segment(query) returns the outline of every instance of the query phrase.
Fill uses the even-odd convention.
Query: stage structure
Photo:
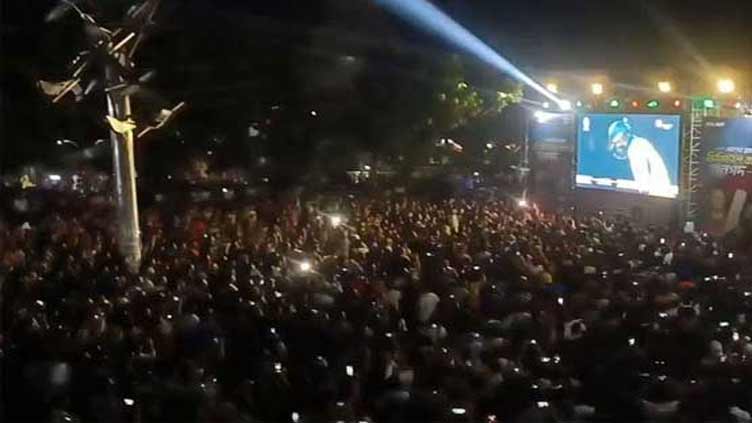
[[[109,126],[115,186],[114,194],[117,211],[117,238],[120,251],[130,271],[135,272],[140,268],[141,250],[134,150],[134,139],[143,137],[166,124],[185,103],[180,103],[173,107],[156,107],[155,114],[144,123],[135,122],[131,98],[146,97],[150,99],[153,107],[154,99],[158,97],[143,86],[154,76],[154,72],[138,73],[133,62],[134,55],[150,29],[154,26],[153,18],[161,0],[147,0],[130,7],[120,22],[108,28],[101,26],[93,16],[82,9],[83,4],[67,0],[62,0],[47,14],[47,21],[56,21],[68,15],[76,15],[82,22],[88,45],[71,63],[71,79],[59,82],[39,81],[38,85],[44,93],[50,96],[55,103],[66,97],[74,97],[78,103],[98,88],[105,95],[106,109],[100,119]]]
[[[637,71],[628,81],[613,81],[607,72],[576,71],[552,72],[538,78],[546,82],[546,87],[569,101],[566,109],[544,98],[528,99],[526,103],[531,106],[530,116],[542,116],[541,122],[553,122],[552,116],[570,114],[577,123],[567,135],[556,136],[561,140],[578,140],[568,176],[572,182],[565,194],[570,205],[582,210],[611,212],[615,214],[635,213],[650,218],[661,213],[663,222],[674,224],[693,222],[699,227],[705,227],[706,201],[708,182],[707,133],[717,119],[742,119],[733,127],[738,127],[746,120],[752,120],[752,87],[736,83],[727,77],[718,79],[715,87],[706,80],[684,79],[670,69],[658,69],[654,72]],[[665,167],[668,172],[670,184],[664,192],[657,192],[652,183],[637,183],[636,168],[610,172],[633,161],[628,155],[631,143],[613,137],[620,132],[628,134],[625,139],[643,138],[643,153],[653,152],[652,157],[660,155],[662,160],[649,160],[666,166],[647,165],[648,169]],[[552,177],[555,159],[563,163],[565,155],[551,150],[556,144],[536,143],[537,136],[532,136],[533,156],[545,159],[532,163],[533,186],[544,197],[538,187],[548,188],[554,179],[561,180],[564,176]],[[749,148],[743,152],[732,150],[742,148],[726,139],[714,140],[716,152],[725,148],[729,153],[750,155]],[[650,116],[655,127],[678,128],[678,133],[672,133],[670,140],[640,121]],[[719,161],[721,156],[717,154],[713,158],[714,173],[721,165],[723,172],[739,168]],[[589,162],[583,165],[582,144],[590,148]],[[728,69],[718,74],[743,75]],[[585,125],[593,125],[592,131],[583,129]],[[600,165],[605,161],[612,162],[612,166]],[[711,176],[713,184],[720,179],[716,176]],[[604,146],[614,147],[616,151],[606,150]],[[624,149],[620,158],[618,148]],[[533,126],[540,125],[532,118]],[[663,147],[671,144],[671,151]],[[640,190],[637,185],[650,188]],[[581,118],[589,116],[587,123]],[[721,195],[716,193],[719,204]]]

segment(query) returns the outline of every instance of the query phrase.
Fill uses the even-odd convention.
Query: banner
[[[530,122],[529,133],[529,139],[533,151],[540,151],[570,153],[574,150],[573,134],[574,128],[574,114],[556,113],[541,111],[537,111],[534,115]]]
[[[547,210],[556,210],[567,204],[572,191],[574,136],[574,114],[569,114],[538,111],[530,122],[529,131],[531,170],[531,192],[537,204]]]
[[[752,223],[752,164],[752,118],[725,119],[711,118],[705,122],[702,135],[701,150],[701,180],[702,194],[699,201],[700,215],[706,231],[718,235],[728,234],[743,223]]]

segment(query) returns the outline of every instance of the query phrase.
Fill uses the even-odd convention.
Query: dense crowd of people
[[[128,273],[116,250],[113,220],[107,212],[85,211],[73,217],[51,214],[38,223],[0,226],[0,282],[2,286],[2,421],[103,422],[559,422],[618,421],[735,422],[752,421],[752,285],[748,254],[701,233],[679,233],[655,227],[639,228],[626,220],[546,214],[505,201],[469,199],[347,198],[335,205],[263,202],[251,207],[198,206],[171,213],[152,209],[142,215],[143,263],[138,274]]]

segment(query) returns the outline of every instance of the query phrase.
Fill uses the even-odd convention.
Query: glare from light
[[[598,96],[603,94],[604,92],[604,88],[603,84],[599,83],[593,83],[591,86],[591,91],[593,95]]]
[[[717,87],[719,92],[723,94],[729,94],[735,91],[735,84],[733,80],[729,79],[720,79],[718,82]]]
[[[572,105],[571,101],[567,100],[563,100],[559,102],[559,106],[562,111],[571,111],[572,109]]]
[[[77,142],[67,139],[58,139],[56,142],[57,145],[60,146],[67,144],[71,145],[76,148],[79,148],[80,146]]]
[[[550,108],[550,103],[548,102],[543,102],[542,105],[543,108],[548,109]]]
[[[330,216],[330,222],[332,226],[336,228],[342,224],[342,217],[338,215],[334,215]]]
[[[741,102],[737,102],[734,104],[734,108],[737,109],[741,109],[743,105]]]
[[[311,271],[312,267],[311,263],[308,261],[303,261],[299,263],[299,270],[302,272],[307,272]]]
[[[452,410],[451,410],[454,415],[462,415],[466,414],[466,409],[462,408],[452,408]]]
[[[133,399],[128,398],[124,398],[123,401],[125,405],[129,406],[133,406],[135,402]]]
[[[494,144],[492,143],[486,143],[486,149],[489,149],[490,150],[494,148]]]
[[[670,93],[672,90],[672,84],[668,81],[662,81],[658,82],[658,90],[662,93]]]
[[[558,92],[558,85],[555,83],[551,83],[553,82],[546,84],[546,89],[552,93],[557,94]]]
[[[524,208],[528,207],[529,204],[527,200],[525,199],[522,199],[518,200],[518,206]]]
[[[313,109],[310,113],[312,117],[313,116],[315,117],[317,116],[317,112],[314,110]]]
[[[558,103],[558,98],[539,83],[523,72],[462,26],[434,5],[425,0],[414,0],[410,1],[398,0],[376,0],[378,4],[388,9],[392,12],[434,34],[439,36],[460,48],[474,55],[483,61],[527,85],[545,97]]]
[[[50,181],[56,182],[61,181],[61,176],[56,174],[51,174],[47,176]]]
[[[543,124],[547,123],[555,119],[560,116],[560,114],[554,113],[539,110],[534,113],[535,118],[538,123]]]

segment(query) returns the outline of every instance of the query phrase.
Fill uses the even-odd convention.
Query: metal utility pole
[[[128,128],[123,134],[110,130],[114,183],[114,194],[117,212],[117,239],[120,252],[124,258],[127,266],[133,272],[138,270],[142,258],[137,194],[133,129]],[[129,96],[110,91],[106,96],[109,115],[120,121],[127,121],[132,114]],[[105,69],[105,76],[109,87],[122,83],[116,72],[108,65]]]
[[[120,251],[130,272],[137,272],[141,262],[141,245],[137,196],[134,140],[162,127],[185,103],[181,103],[171,109],[161,108],[157,115],[147,125],[138,125],[134,122],[130,96],[145,92],[143,84],[151,78],[153,72],[137,77],[132,59],[147,31],[153,25],[152,21],[160,0],[146,0],[129,8],[121,22],[112,30],[100,26],[93,17],[80,8],[78,0],[61,0],[47,16],[48,21],[56,20],[71,12],[76,13],[82,21],[90,45],[76,57],[72,65],[72,76],[70,80],[57,83],[39,81],[40,88],[56,102],[69,93],[75,94],[76,101],[80,101],[97,87],[103,87],[106,98],[107,112],[105,119],[109,125],[113,159],[114,195],[117,212],[117,239]],[[92,78],[84,90],[80,84],[85,76]],[[138,127],[138,134],[133,133]]]

